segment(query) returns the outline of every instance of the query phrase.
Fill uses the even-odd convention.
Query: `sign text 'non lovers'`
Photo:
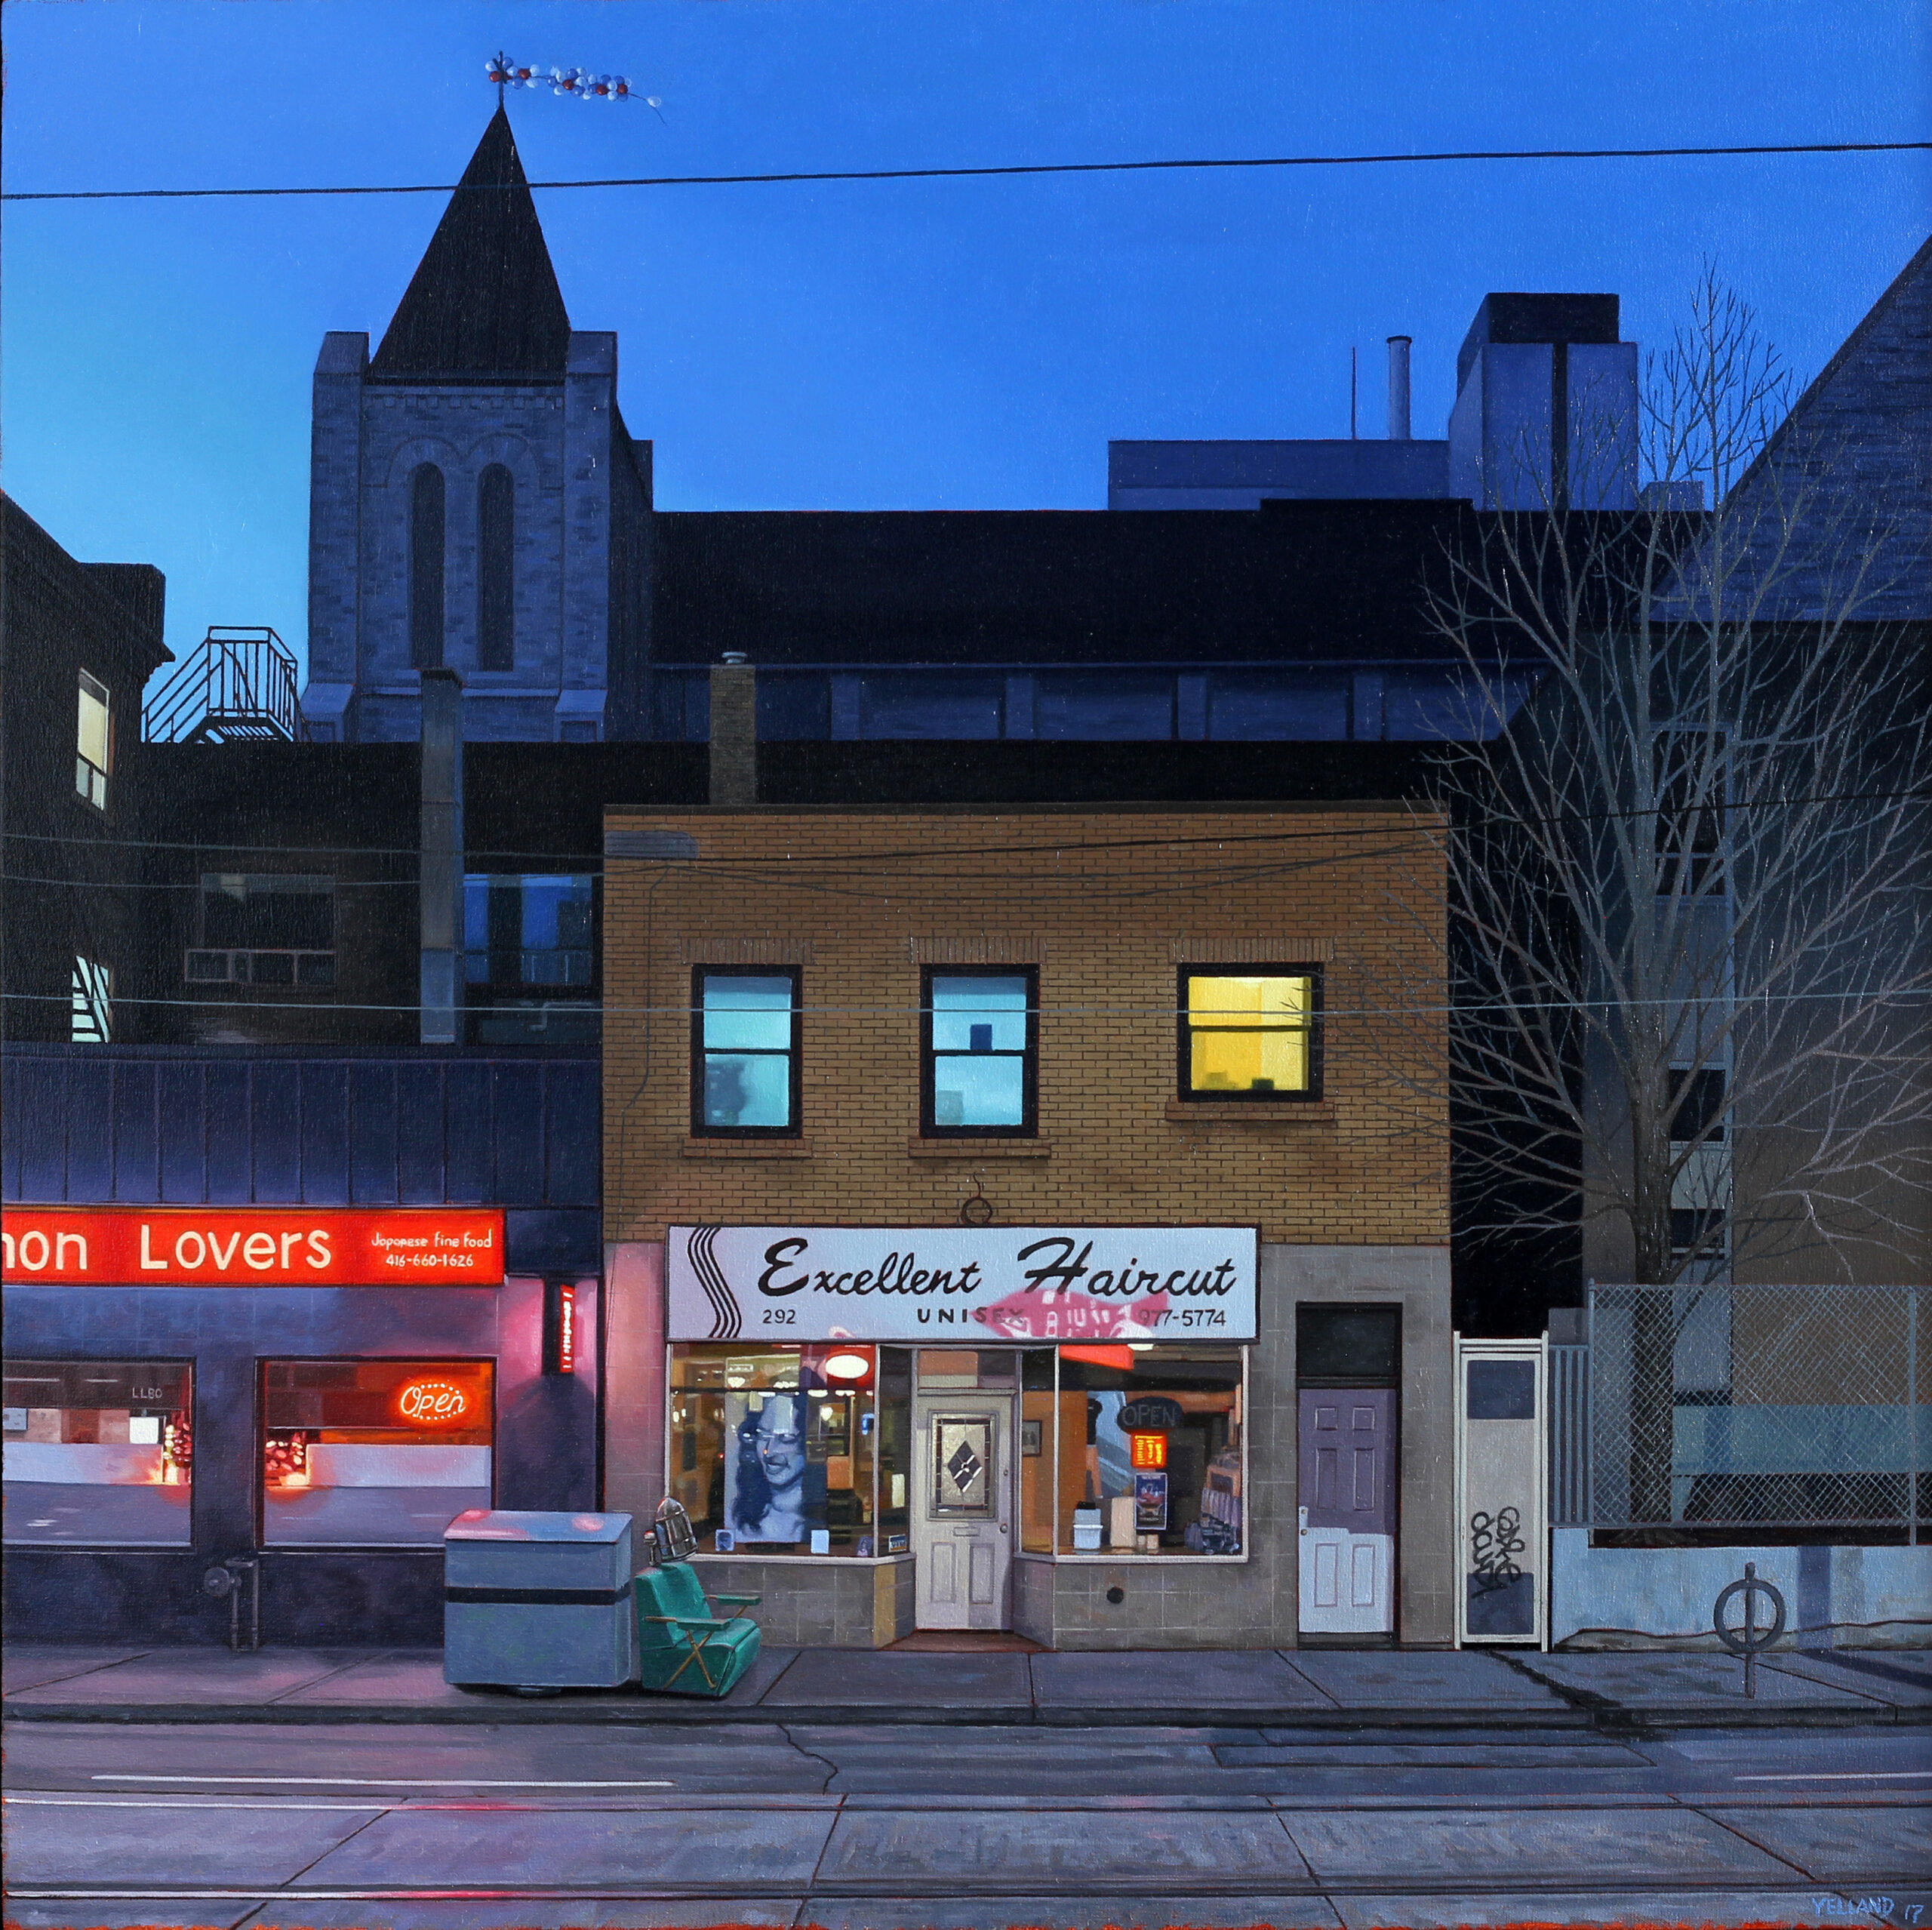
[[[4,1213],[4,1279],[9,1284],[148,1285],[497,1285],[503,1280],[503,1216],[499,1210],[462,1208],[148,1208],[8,1207]]]

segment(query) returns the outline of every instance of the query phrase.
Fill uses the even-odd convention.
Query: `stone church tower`
[[[593,741],[640,735],[641,676],[647,651],[651,494],[651,445],[630,439],[617,408],[616,334],[571,328],[506,113],[499,105],[373,359],[366,333],[328,334],[313,378],[309,669],[302,708],[312,739],[337,742],[413,740],[420,731],[420,671],[446,666],[463,676],[465,737],[472,740]]]

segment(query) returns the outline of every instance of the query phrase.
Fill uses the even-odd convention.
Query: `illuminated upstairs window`
[[[97,808],[105,809],[111,747],[110,697],[108,688],[83,669],[78,673],[78,734],[75,786],[77,794]]]
[[[1285,967],[1242,973],[1184,971],[1180,985],[1180,1093],[1184,1101],[1257,1101],[1312,1099],[1321,1096],[1318,1040],[1319,974],[1312,967]]]

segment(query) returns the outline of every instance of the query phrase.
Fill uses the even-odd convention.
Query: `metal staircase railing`
[[[306,741],[306,728],[300,710],[296,657],[272,627],[213,626],[197,648],[146,700],[143,706],[143,735],[148,742],[221,743],[239,741]]]

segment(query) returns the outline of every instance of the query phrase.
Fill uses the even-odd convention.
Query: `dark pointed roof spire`
[[[566,367],[570,323],[506,112],[500,101],[434,234],[371,365],[374,374],[561,374]]]

